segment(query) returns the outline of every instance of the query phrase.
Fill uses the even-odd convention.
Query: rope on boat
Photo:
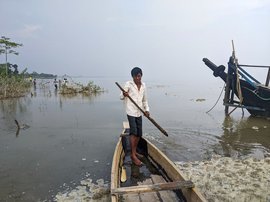
[[[214,108],[218,102],[224,90],[226,83],[224,83],[223,87],[219,96],[216,102],[212,108],[205,113],[209,113],[213,108],[214,110]]]
[[[270,98],[264,98],[257,94],[256,92],[249,89],[245,87],[242,88],[244,88],[251,92],[261,99],[265,101],[270,101]]]

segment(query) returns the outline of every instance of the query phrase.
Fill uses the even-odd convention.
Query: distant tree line
[[[17,64],[12,64],[8,63],[6,64],[0,64],[0,77],[5,77],[6,75],[6,66],[7,68],[7,74],[9,78],[13,76],[20,76],[27,77],[25,78],[32,76],[30,77],[37,78],[55,78],[58,76],[56,75],[44,73],[38,73],[34,71],[32,73],[28,73],[26,67],[23,71],[19,72]]]
[[[5,55],[5,63],[1,64],[0,65],[0,77],[4,77],[19,76],[30,76],[34,78],[56,78],[57,76],[52,74],[40,73],[40,74],[36,72],[30,73],[27,72],[27,68],[23,69],[19,74],[18,65],[16,64],[12,64],[8,62],[8,55],[12,54],[17,55],[19,55],[19,52],[18,52],[13,49],[20,47],[24,45],[14,42],[13,42],[8,38],[4,36],[3,35],[0,39],[0,55],[3,54]]]
[[[27,73],[26,71],[25,75],[30,77],[31,76],[33,78],[46,78],[50,79],[53,78],[57,78],[57,75],[50,74],[44,73],[40,73],[40,74],[34,71],[33,73]]]

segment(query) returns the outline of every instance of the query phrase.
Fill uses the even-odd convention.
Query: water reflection
[[[90,173],[88,177],[94,180],[101,178],[108,180],[110,164],[114,145],[114,130],[118,131],[114,125],[106,125],[102,122],[110,123],[106,118],[113,120],[109,114],[115,114],[119,109],[109,108],[109,104],[104,103],[100,94],[87,95],[78,93],[78,94],[61,95],[49,81],[37,80],[36,87],[32,86],[31,92],[26,97],[3,100],[0,100],[0,191],[0,201],[51,201],[57,192],[66,190],[64,184],[71,188],[75,187],[80,184],[80,181],[86,177],[86,173]],[[100,109],[108,112],[109,115],[100,113]],[[102,102],[96,102],[98,97]],[[111,138],[108,138],[108,134],[112,134]],[[18,124],[14,121],[17,120]]]
[[[38,117],[47,113],[50,107],[54,106],[54,102],[59,103],[59,107],[62,112],[64,104],[68,105],[72,102],[81,103],[87,102],[91,103],[99,96],[104,92],[98,92],[89,94],[85,93],[60,94],[59,88],[54,88],[52,80],[45,79],[36,79],[36,85],[33,85],[28,95],[24,97],[0,100],[0,122],[1,130],[5,131],[5,133],[13,133],[18,137],[20,133],[22,128],[20,128],[23,125],[32,125],[35,121],[33,116]],[[20,125],[19,127],[14,120],[17,120]],[[38,104],[38,107],[36,108],[35,104]],[[36,114],[38,111],[39,115]]]
[[[18,119],[18,120],[22,120],[29,116],[28,108],[31,104],[32,102],[30,98],[28,97],[24,97],[20,98],[15,98],[3,100],[0,101],[0,106],[1,118],[0,123],[1,127],[3,130],[12,131],[16,131],[16,136],[18,133],[17,128],[15,120]]]
[[[63,94],[59,94],[60,97],[66,99],[74,99],[72,98],[78,99],[76,98],[82,99],[86,99],[91,100],[96,97],[100,95],[103,92],[99,92],[95,93],[88,94],[84,93],[77,93]],[[55,95],[57,98],[57,92],[56,90]]]
[[[253,157],[262,158],[270,152],[270,122],[266,119],[250,117],[236,120],[231,117],[225,117],[222,127],[223,131],[223,134],[220,139],[220,143],[225,156],[231,156],[240,157],[246,155],[255,156]]]
[[[15,122],[17,126],[16,135],[16,137],[18,137],[20,130],[24,130],[30,128],[30,126],[26,124],[22,123],[21,125],[15,118]]]

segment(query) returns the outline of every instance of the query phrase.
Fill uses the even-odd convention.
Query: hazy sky
[[[129,75],[130,69],[135,66],[141,67],[147,77],[153,76],[175,78],[179,76],[191,77],[196,71],[196,75],[207,75],[211,74],[202,61],[203,56],[208,58],[219,65],[226,64],[232,51],[231,40],[235,43],[236,53],[240,63],[270,65],[270,0],[152,0],[36,0],[0,0],[0,34],[9,38],[13,41],[24,44],[18,49],[20,56],[9,56],[9,63],[18,63],[20,70],[27,68],[29,73],[33,71],[63,75],[102,76],[122,76]],[[1,54],[0,63],[4,63],[4,58]]]

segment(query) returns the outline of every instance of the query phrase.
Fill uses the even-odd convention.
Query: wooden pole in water
[[[230,64],[231,60],[231,57],[228,63],[228,66],[227,77],[225,89],[225,93],[223,102],[225,106],[225,115],[228,116],[229,112],[229,105],[228,107],[229,102],[230,92],[231,76],[231,71],[229,62]],[[233,51],[232,56],[233,54],[232,58],[234,55],[234,45],[232,40]]]
[[[232,55],[229,60],[228,65],[227,77],[225,91],[224,99],[225,111],[225,115],[228,116],[229,114],[229,110],[230,96],[231,92],[232,78],[232,70],[230,66],[230,63],[234,63],[235,61],[235,52],[234,43],[232,39],[232,46],[233,50]],[[233,100],[233,94],[231,99]]]
[[[148,118],[165,136],[168,136],[167,132],[160,126],[156,123],[154,119],[147,115],[146,114],[144,110],[140,108],[136,102],[128,95],[129,96],[127,96],[134,105]],[[124,94],[125,90],[116,82],[115,83],[120,89]]]
[[[227,78],[225,90],[224,100],[225,110],[225,114],[227,117],[229,110],[229,105],[228,107],[229,101],[230,89],[229,74],[227,74]]]

